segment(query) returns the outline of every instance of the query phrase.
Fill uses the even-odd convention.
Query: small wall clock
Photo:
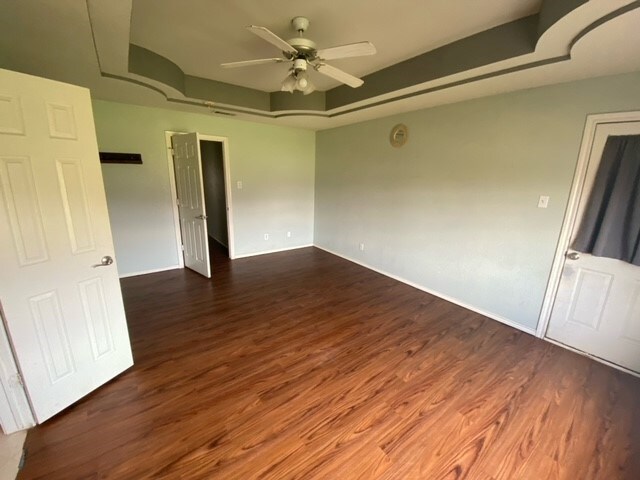
[[[402,124],[396,124],[392,129],[390,135],[390,142],[392,146],[398,148],[403,146],[407,142],[408,138],[408,130],[406,125]]]

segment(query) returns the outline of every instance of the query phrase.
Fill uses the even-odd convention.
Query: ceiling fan
[[[375,46],[367,41],[337,46],[324,49],[317,49],[314,42],[302,36],[309,26],[308,18],[298,16],[292,19],[291,23],[294,30],[298,32],[299,36],[286,41],[264,27],[252,25],[248,26],[248,30],[280,49],[283,55],[282,57],[260,59],[227,63],[220,64],[225,68],[231,68],[274,63],[292,63],[289,72],[282,83],[281,90],[292,93],[295,89],[306,95],[313,92],[315,88],[311,81],[307,69],[310,67],[322,74],[355,88],[364,84],[363,80],[326,63],[327,60],[369,55],[376,54]]]

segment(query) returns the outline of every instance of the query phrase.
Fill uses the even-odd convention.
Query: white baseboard
[[[154,269],[148,270],[129,273],[119,275],[119,278],[124,278],[155,273],[172,270],[184,268],[183,266],[177,265],[173,265],[173,266],[158,268],[159,269]]]
[[[313,244],[304,244],[306,245],[301,245],[290,247],[288,247],[263,251],[244,254],[236,255],[233,259],[238,259],[274,253],[299,249],[304,248],[313,247]]]
[[[433,290],[398,276],[369,265],[359,260],[352,258],[316,244],[315,247],[364,267],[393,279],[430,294],[469,310],[534,336],[536,335],[536,330],[532,328],[526,327],[503,317],[468,304],[458,299],[442,293]]]

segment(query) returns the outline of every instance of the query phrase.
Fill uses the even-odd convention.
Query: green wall
[[[564,214],[587,114],[640,109],[640,73],[635,73],[533,89],[424,110],[319,132],[316,139],[315,244],[344,256],[527,329],[535,329]],[[409,142],[399,150],[388,145],[390,129],[399,122],[409,127]],[[539,195],[550,195],[549,208],[537,209]],[[365,251],[359,251],[359,243],[365,243]]]
[[[103,165],[103,173],[116,252],[121,276],[176,266],[179,259],[176,244],[165,137],[164,131],[186,131],[228,138],[232,192],[233,224],[235,236],[235,255],[239,256],[311,244],[313,239],[315,132],[305,130],[255,123],[203,114],[198,114],[94,100],[93,104],[99,148],[103,151],[142,153],[143,165]],[[236,181],[242,181],[243,189],[236,189]],[[264,233],[269,233],[269,241],[264,240]],[[287,230],[292,232],[291,238],[286,237]]]
[[[535,329],[567,201],[585,120],[587,114],[640,109],[640,72],[533,89],[423,110],[319,132],[256,123],[207,115],[136,106],[95,100],[94,109],[99,146],[104,151],[138,152],[143,154],[144,165],[104,165],[103,172],[120,273],[124,275],[178,265],[164,130],[192,131],[229,138],[236,255],[240,256],[311,244],[324,248],[525,329]],[[390,127],[401,122],[409,126],[409,143],[398,150],[388,144]],[[550,195],[549,209],[536,208],[539,195]],[[243,181],[243,190],[236,189],[236,181]]]

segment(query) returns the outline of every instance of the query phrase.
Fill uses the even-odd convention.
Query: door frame
[[[28,394],[24,386],[15,355],[5,326],[1,306],[0,308],[0,426],[5,435],[30,428],[36,425],[35,416],[29,402]]]
[[[562,272],[565,262],[565,253],[569,247],[571,236],[577,217],[579,204],[586,177],[588,165],[597,127],[602,124],[629,122],[640,122],[640,111],[625,112],[587,115],[581,145],[566,210],[557,245],[548,282],[543,301],[536,331],[536,336],[552,343],[559,344],[546,336],[553,307],[559,286]],[[622,370],[632,373],[631,371],[594,356],[597,360]],[[568,348],[579,353],[590,355],[585,352],[561,344],[564,348]]]
[[[229,153],[228,138],[226,137],[202,134],[197,132],[201,141],[213,141],[222,143],[223,157],[223,165],[225,184],[225,194],[227,221],[228,247],[229,256],[230,260],[235,258],[232,198],[231,179]],[[179,213],[177,201],[177,193],[174,163],[171,139],[172,135],[190,133],[183,131],[165,131],[165,143],[167,150],[167,154],[174,223],[174,227],[176,234],[176,246],[178,254],[180,268],[184,268],[184,256],[182,248],[182,242]]]

